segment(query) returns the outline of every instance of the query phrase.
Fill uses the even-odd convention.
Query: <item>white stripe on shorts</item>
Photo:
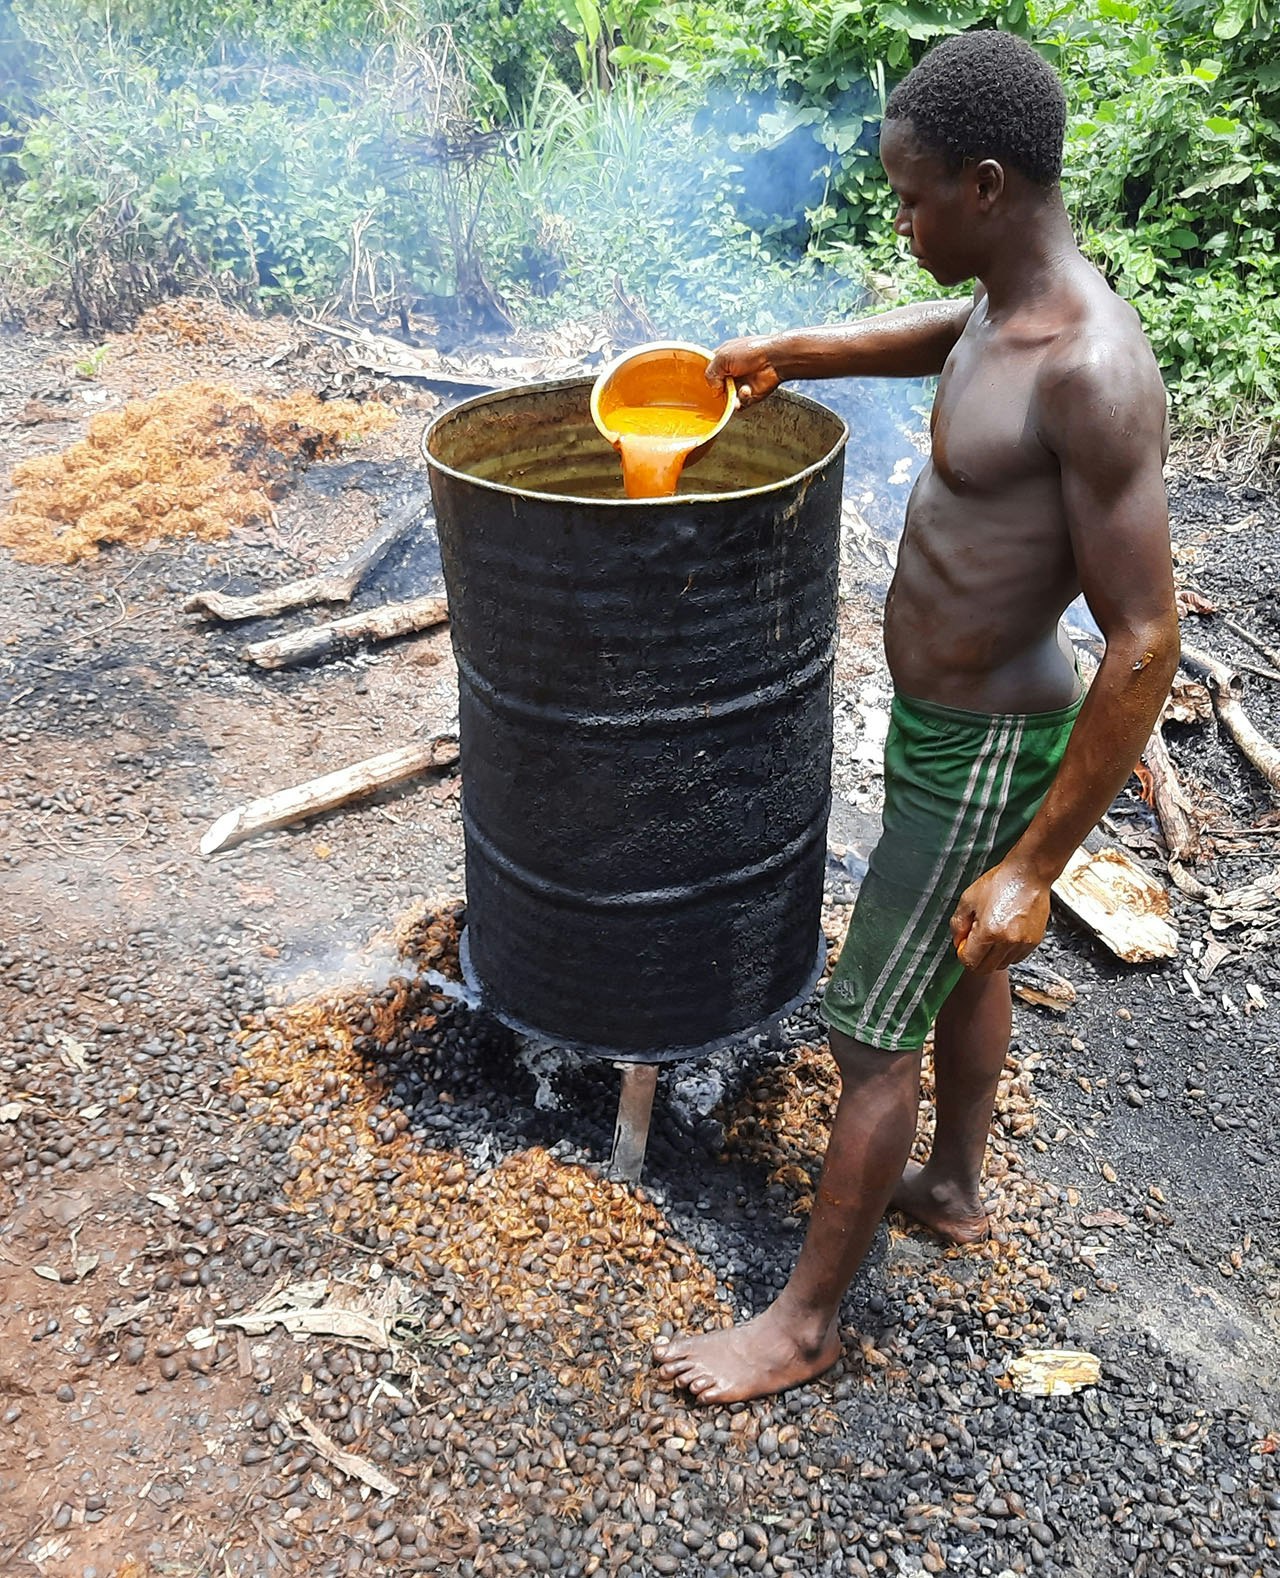
[[[993,838],[1006,807],[1013,774],[1023,735],[1023,723],[1020,718],[1012,739],[1005,748],[1007,753],[1004,769],[1004,779],[995,802],[980,818],[961,858],[960,871],[964,870],[979,846],[979,836],[984,818],[987,823],[987,830],[984,835],[988,846]],[[903,1006],[901,990],[898,995],[897,1010],[901,1018],[909,1019],[915,1011],[929,984],[931,971],[927,968],[919,972],[917,984],[909,1001]],[[908,980],[921,961],[917,959],[908,968]],[[918,954],[929,940],[926,936],[921,943]]]
[[[886,1016],[880,1013],[876,1026],[870,1025],[873,1006],[888,985],[924,913],[937,898],[938,885],[971,808],[970,804],[984,771],[990,769],[993,778],[992,759],[1000,760],[993,748],[1007,729],[1010,719],[993,714],[986,737],[976,753],[964,794],[958,806],[945,844],[907,922],[866,998],[854,1031],[855,1037],[870,1029],[874,1030]]]

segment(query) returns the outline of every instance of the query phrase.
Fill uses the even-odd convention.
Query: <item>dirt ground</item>
[[[240,646],[320,617],[314,611],[231,627],[181,611],[200,588],[247,592],[337,559],[424,484],[417,443],[441,395],[351,370],[332,340],[195,306],[93,347],[58,329],[0,334],[0,420],[5,468],[78,440],[95,412],[214,376],[248,393],[324,392],[392,402],[395,424],[299,472],[266,519],[220,542],[177,540],[51,567],[0,555],[0,905],[0,1573],[5,1578],[249,1578],[278,1573],[679,1573],[1280,1574],[1280,1203],[1274,1183],[1280,1116],[1277,800],[1210,718],[1169,728],[1203,830],[1199,876],[1220,904],[1174,895],[1180,955],[1162,966],[1126,967],[1059,916],[1039,957],[1078,992],[1065,1014],[1019,1002],[988,1172],[993,1241],[956,1252],[889,1221],[847,1302],[847,1356],[830,1376],[782,1399],[701,1412],[653,1384],[647,1352],[659,1331],[761,1308],[785,1278],[799,1241],[835,1092],[812,1002],[771,1042],[662,1075],[644,1187],[633,1193],[605,1177],[618,1075],[610,1068],[524,1053],[455,984],[464,889],[458,776],[450,769],[208,859],[197,844],[216,817],[245,799],[456,728],[456,675],[444,628],[291,672],[250,669]],[[850,454],[827,933],[838,942],[879,805],[876,735],[889,694],[876,641],[891,535],[919,456],[902,419],[867,428],[869,394],[832,391],[861,417]],[[1227,615],[1279,649],[1280,494],[1228,451],[1174,462],[1171,483],[1179,576],[1219,611],[1187,615],[1186,639],[1231,661],[1270,666],[1223,623]],[[442,589],[430,518],[362,587],[353,608]],[[1101,1382],[1067,1396],[1027,1396],[1010,1363],[1036,1348],[1080,1348],[1098,1356]],[[1160,833],[1133,780],[1103,832],[1160,874]],[[1270,739],[1280,739],[1280,683],[1248,672],[1245,706]]]

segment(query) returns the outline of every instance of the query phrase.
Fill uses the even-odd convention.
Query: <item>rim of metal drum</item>
[[[803,469],[777,481],[746,489],[718,492],[676,494],[658,499],[604,499],[564,493],[551,493],[494,482],[454,468],[431,454],[430,440],[437,427],[464,412],[486,405],[536,392],[551,392],[579,385],[591,386],[590,377],[576,377],[518,386],[474,397],[442,413],[427,426],[420,441],[421,452],[428,465],[460,481],[506,495],[566,501],[600,507],[640,509],[658,506],[665,508],[754,497],[789,488],[821,471],[846,444],[850,435],[849,427],[836,411],[809,397],[786,389],[776,391],[769,398],[799,405],[820,412],[840,423],[841,435],[822,457]]]
[[[598,1059],[621,1063],[660,1064],[703,1058],[722,1048],[733,1046],[751,1036],[770,1033],[781,1021],[799,1009],[810,997],[828,962],[828,944],[824,932],[819,928],[817,954],[813,968],[801,990],[785,1004],[760,1020],[735,1032],[696,1046],[677,1047],[643,1052],[621,1050],[549,1035],[495,1009],[489,1003],[482,983],[472,967],[469,947],[468,928],[464,927],[459,940],[459,957],[465,983],[478,1000],[481,1009],[535,1047],[563,1050]]]

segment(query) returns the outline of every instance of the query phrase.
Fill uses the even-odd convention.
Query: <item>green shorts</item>
[[[1053,780],[1083,700],[1047,713],[990,715],[970,712],[899,696],[894,698],[885,750],[885,800],[882,835],[871,856],[846,939],[826,991],[822,1011],[826,1023],[864,1044],[890,1051],[918,1049],[964,969],[954,949],[949,924],[961,894],[975,879],[1002,859],[1028,826]]]

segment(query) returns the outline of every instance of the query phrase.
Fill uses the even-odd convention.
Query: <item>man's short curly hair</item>
[[[893,91],[886,106],[885,119],[909,121],[922,144],[940,154],[951,171],[959,170],[966,161],[993,158],[1043,186],[1052,186],[1061,175],[1066,109],[1065,95],[1057,74],[1028,44],[1013,35],[992,29],[951,36],[933,47]]]

